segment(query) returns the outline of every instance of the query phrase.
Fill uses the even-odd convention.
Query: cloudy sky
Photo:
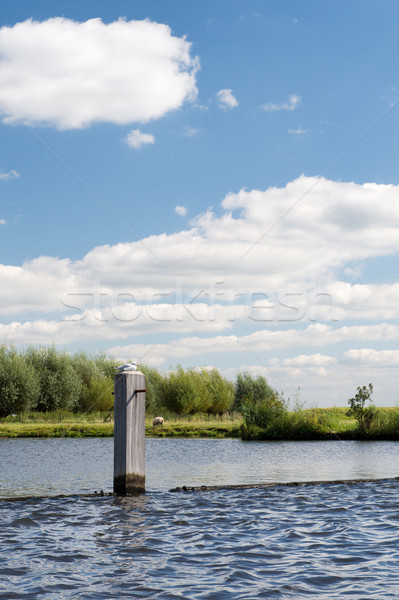
[[[0,342],[19,346],[55,344],[61,350],[105,351],[119,360],[134,359],[165,371],[177,365],[215,367],[232,380],[239,370],[262,375],[288,399],[297,396],[308,406],[346,405],[358,386],[373,382],[377,405],[396,405],[399,401],[399,292],[398,269],[399,233],[399,125],[398,86],[399,6],[395,0],[384,0],[384,11],[376,0],[303,0],[200,0],[92,1],[22,0],[2,5],[0,37]]]

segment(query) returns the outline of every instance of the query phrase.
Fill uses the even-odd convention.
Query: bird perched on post
[[[136,371],[138,367],[138,365],[136,362],[132,361],[133,362],[128,363],[115,367],[114,367],[118,372],[131,371]]]

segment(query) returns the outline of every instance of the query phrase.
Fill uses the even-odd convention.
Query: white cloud
[[[20,177],[20,172],[19,174],[16,170],[12,170],[10,171],[5,173],[0,171],[0,180],[10,180],[15,179]]]
[[[194,100],[197,94],[196,75],[199,66],[198,59],[191,56],[191,45],[186,39],[173,36],[169,26],[149,21],[127,21],[123,19],[107,24],[96,18],[81,23],[66,18],[56,17],[39,23],[30,19],[10,27],[5,26],[0,29],[0,83],[2,104],[0,109],[6,123],[14,123],[21,119],[32,124],[49,125],[62,129],[86,127],[96,122],[108,122],[122,124],[137,122],[144,123],[163,116],[169,111],[178,108],[187,100]]]
[[[245,305],[248,319],[253,323],[300,322],[352,318],[378,319],[382,320],[396,318],[396,308],[399,301],[399,284],[373,286],[357,285],[336,281],[336,274],[348,264],[396,253],[399,246],[399,206],[397,202],[399,187],[390,185],[344,183],[315,178],[301,177],[282,188],[246,191],[227,195],[222,203],[223,212],[219,217],[210,211],[193,220],[189,229],[170,234],[153,235],[140,242],[123,243],[112,246],[98,246],[77,262],[51,257],[42,257],[26,262],[21,266],[0,266],[0,313],[8,315],[40,310],[44,312],[63,311],[60,299],[69,293],[93,294],[100,290],[112,294],[133,294],[136,302],[152,302],[155,294],[161,295],[156,302],[203,302],[213,298],[232,307]]]
[[[124,141],[130,148],[139,149],[145,145],[150,144],[155,144],[155,139],[154,135],[142,132],[138,129],[134,130],[131,130],[125,138]]]
[[[182,135],[186,137],[192,137],[199,134],[201,130],[199,128],[195,128],[187,126],[185,126],[182,131]]]
[[[311,129],[304,129],[301,127],[296,128],[298,129],[289,129],[288,132],[292,134],[299,135],[304,135],[311,132]]]
[[[258,358],[259,363],[266,362],[272,367],[297,368],[325,368],[336,359],[327,360],[319,352],[309,357],[309,350],[334,345],[339,349],[346,344],[399,341],[399,327],[389,324],[335,328],[321,324],[311,325],[303,329],[276,330],[262,329],[246,335],[220,334],[234,325],[229,319],[229,311],[217,306],[218,319],[210,318],[210,307],[204,303],[189,305],[158,304],[142,305],[133,303],[119,304],[115,302],[102,309],[99,304],[85,310],[82,297],[70,295],[68,304],[75,307],[74,314],[58,320],[44,318],[28,321],[13,321],[8,324],[0,324],[0,342],[13,341],[19,344],[39,343],[50,344],[65,344],[91,340],[118,341],[117,345],[107,348],[107,352],[119,358],[130,355],[138,356],[146,352],[149,358],[159,363],[178,362],[188,358],[206,356],[210,353],[225,358],[244,354],[254,359]],[[179,331],[179,336],[169,341],[147,344],[138,340],[138,336],[148,334],[152,335],[155,330],[157,337]],[[343,353],[342,364],[366,362],[365,355],[356,350]],[[281,359],[275,356],[282,350],[286,352],[306,348],[307,352],[294,359]],[[384,355],[379,352],[385,366],[389,366],[393,360],[391,350]],[[243,324],[242,316],[236,320]]]
[[[174,211],[175,209],[176,214],[183,217],[187,215],[187,207],[182,205],[176,205]]]
[[[6,224],[6,220],[4,219],[0,219],[0,225],[5,225]]]
[[[286,111],[292,111],[298,107],[301,101],[300,97],[298,95],[292,94],[289,98],[288,102],[278,103],[269,103],[262,105],[262,109],[269,112]]]
[[[369,348],[365,348],[361,349],[353,349],[344,353],[343,358],[343,362],[375,366],[392,367],[396,368],[399,364],[399,350],[377,350]]]
[[[172,234],[153,235],[141,241],[96,247],[79,260],[39,257],[17,266],[0,265],[0,342],[13,341],[17,344],[95,344],[121,358],[145,354],[147,363],[164,367],[195,357],[197,364],[224,361],[235,363],[250,358],[249,369],[281,381],[293,389],[306,386],[306,398],[325,398],[328,405],[352,397],[357,385],[377,381],[386,404],[397,399],[389,370],[397,359],[392,350],[399,342],[399,283],[380,284],[350,283],[338,280],[338,274],[358,263],[367,267],[367,259],[396,255],[399,244],[399,186],[337,182],[302,176],[284,187],[261,190],[244,190],[225,196],[218,214],[208,211],[192,220],[187,228]],[[148,344],[155,334],[158,343]]]
[[[229,110],[237,107],[239,104],[232,92],[232,89],[222,89],[217,92],[217,96],[220,108],[225,110]]]

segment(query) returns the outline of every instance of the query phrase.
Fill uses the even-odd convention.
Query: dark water
[[[327,484],[189,493],[171,493],[166,489],[180,485],[239,483],[262,482],[281,476],[281,480],[328,479],[378,476],[393,477],[399,473],[398,446],[394,443],[360,444],[353,442],[295,444],[243,444],[236,440],[147,440],[147,494],[136,498],[91,497],[45,498],[0,502],[0,599],[121,599],[125,598],[236,599],[276,598],[373,599],[399,598],[399,482],[395,480],[350,484]],[[60,493],[111,489],[112,465],[112,440],[0,440],[2,495],[25,491]]]

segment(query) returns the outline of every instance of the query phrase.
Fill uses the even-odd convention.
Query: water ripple
[[[2,534],[0,541],[0,599],[72,598],[86,600],[132,598],[170,599],[174,598],[215,600],[268,598],[275,599],[300,599],[312,596],[330,600],[346,598],[351,600],[399,598],[399,483],[393,480],[387,482],[331,485],[308,485],[306,489],[281,487],[249,490],[223,490],[190,494],[155,492],[137,498],[85,497],[36,499],[2,503],[0,515]]]

